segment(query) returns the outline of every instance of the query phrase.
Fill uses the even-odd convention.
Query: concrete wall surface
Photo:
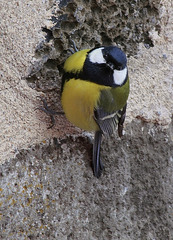
[[[79,0],[69,1],[44,0],[26,1],[19,0],[7,1],[0,0],[0,17],[1,21],[0,32],[0,239],[6,240],[31,239],[48,239],[125,240],[173,240],[173,107],[173,6],[172,1],[83,1]],[[92,145],[93,135],[84,132],[73,126],[61,115],[56,116],[55,126],[49,130],[50,118],[45,113],[36,109],[42,104],[40,96],[46,98],[49,105],[55,110],[61,110],[60,97],[61,76],[63,63],[69,55],[70,38],[74,40],[79,49],[103,45],[116,44],[127,53],[131,88],[123,137],[119,139],[117,135],[108,138],[104,137],[102,142],[101,155],[105,168],[100,179],[93,177],[91,166]]]

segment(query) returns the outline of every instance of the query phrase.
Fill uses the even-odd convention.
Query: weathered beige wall
[[[105,164],[105,171],[99,180],[93,177],[90,162],[91,145],[89,139],[77,129],[72,126],[62,117],[56,117],[56,126],[48,131],[49,119],[44,113],[35,110],[41,103],[37,96],[43,94],[35,89],[31,89],[25,80],[33,65],[40,64],[35,51],[38,46],[44,39],[44,35],[41,29],[47,23],[52,7],[51,1],[4,1],[0,0],[1,31],[0,36],[0,130],[0,157],[1,167],[0,208],[1,239],[120,239],[125,240],[148,239],[155,239],[164,240],[173,238],[172,228],[173,224],[172,206],[173,192],[172,166],[173,156],[173,127],[171,123],[171,117],[173,113],[173,20],[172,5],[171,1],[162,2],[162,7],[160,11],[161,21],[160,19],[161,30],[159,34],[153,29],[150,33],[155,47],[147,49],[140,43],[136,56],[131,56],[128,61],[131,84],[131,92],[128,107],[125,129],[125,135],[122,141],[116,138],[104,139],[102,150],[102,157]],[[45,93],[46,96],[52,99],[51,93]],[[42,63],[37,69],[44,68]],[[72,137],[67,135],[72,133]]]

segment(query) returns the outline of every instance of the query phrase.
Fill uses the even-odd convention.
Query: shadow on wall
[[[88,139],[82,136],[74,137],[70,137],[60,140],[55,139],[39,145],[33,146],[29,149],[17,153],[16,158],[8,162],[4,163],[1,167],[1,186],[0,190],[1,208],[1,239],[23,239],[21,238],[33,239],[85,239],[170,239],[171,223],[171,210],[173,195],[173,182],[172,178],[173,170],[173,143],[171,135],[171,129],[164,130],[157,126],[139,122],[141,121],[137,120],[126,126],[126,133],[122,140],[116,138],[106,139],[103,140],[102,158],[105,164],[105,169],[102,176],[99,180],[94,177],[92,171],[90,164],[92,146]]]

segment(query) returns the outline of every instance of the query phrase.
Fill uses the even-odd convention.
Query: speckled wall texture
[[[0,239],[7,240],[41,239],[72,240],[164,240],[173,239],[173,122],[172,118],[173,110],[173,80],[172,76],[173,68],[173,7],[171,1],[102,1],[97,0],[89,1],[71,0],[61,1],[35,0],[1,1],[0,6],[1,27],[0,36],[0,107],[0,207]],[[79,49],[103,45],[117,44],[127,53],[131,88],[123,139],[118,139],[117,134],[109,139],[103,138],[101,153],[105,168],[100,179],[96,179],[93,175],[91,165],[92,144],[90,136],[71,125],[63,116],[57,116],[55,126],[49,130],[50,118],[36,109],[41,103],[40,96],[44,96],[51,107],[56,110],[61,109],[60,98],[60,90],[63,61],[70,55],[71,44],[70,39],[74,40]]]

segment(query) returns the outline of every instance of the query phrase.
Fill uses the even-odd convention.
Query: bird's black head
[[[103,85],[108,86],[114,87],[124,85],[128,77],[127,63],[127,59],[125,53],[119,48],[115,46],[110,46],[108,47],[101,47],[95,48],[89,51],[83,67],[83,78],[92,82]]]
[[[125,53],[119,48],[115,46],[111,46],[107,47],[104,47],[102,50],[103,58],[105,59],[105,63],[113,70],[115,69],[118,70],[123,70],[126,66],[127,63],[127,59]]]

